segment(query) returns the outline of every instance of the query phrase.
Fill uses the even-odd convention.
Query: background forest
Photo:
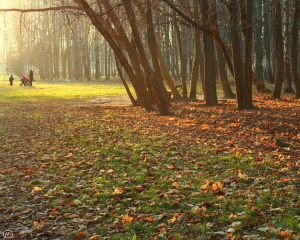
[[[36,81],[32,86],[9,85],[7,79],[0,82],[0,235],[7,239],[103,240],[108,239],[169,239],[173,240],[190,239],[246,239],[300,239],[300,190],[299,71],[299,23],[299,0],[6,0],[0,0],[0,51],[3,63],[8,65],[4,74],[19,76],[33,70]],[[133,106],[108,104],[107,99],[114,95],[124,104],[127,92]]]
[[[129,79],[134,89],[137,100],[128,92],[134,105],[139,104],[148,111],[154,101],[162,115],[167,115],[170,98],[165,85],[168,85],[174,99],[187,98],[196,99],[197,84],[201,86],[208,106],[218,105],[216,89],[216,82],[221,84],[225,97],[236,97],[240,109],[252,109],[252,82],[258,92],[270,92],[265,86],[265,82],[274,84],[273,97],[279,98],[283,88],[286,93],[296,92],[296,97],[300,98],[299,85],[298,42],[299,0],[281,0],[254,1],[238,0],[187,0],[140,0],[136,1],[124,0],[99,0],[95,1],[73,0],[58,0],[54,1],[38,0],[27,1],[13,0],[0,11],[3,18],[3,31],[5,49],[3,58],[7,63],[8,71],[20,75],[32,68],[36,76],[48,80],[63,78],[79,81],[90,81],[119,76],[123,79]],[[182,87],[181,94],[176,87],[179,80]],[[235,90],[230,89],[235,85]]]

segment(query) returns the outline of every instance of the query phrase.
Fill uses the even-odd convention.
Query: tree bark
[[[134,106],[138,106],[138,103],[133,96],[127,83],[126,82],[126,81],[122,73],[122,71],[119,63],[117,57],[116,59],[116,66],[121,80],[129,97],[133,105]]]
[[[238,28],[238,1],[236,0],[230,0],[230,3],[228,7],[230,18],[232,31],[231,29],[231,39],[232,51],[233,61],[234,71],[234,75],[236,86],[236,90],[238,107],[239,109],[243,109],[245,108],[244,103],[244,81],[242,63],[241,54],[240,43],[240,39],[239,32],[235,30]]]
[[[282,86],[284,75],[284,61],[283,56],[284,58],[283,49],[283,39],[282,34],[281,13],[281,3],[279,2],[275,8],[275,41],[276,61],[276,68],[275,85],[273,93],[273,97],[276,98],[280,99],[281,95]],[[274,0],[275,5],[277,2],[277,0]]]
[[[225,67],[226,62],[225,64],[224,56],[223,54],[220,46],[216,40],[214,40],[215,45],[216,57],[219,75],[220,80],[224,95],[224,98],[235,98],[236,96],[232,91],[229,83]],[[211,9],[215,17],[214,22],[215,25],[217,25],[217,13],[216,0],[211,0]]]
[[[164,86],[162,86],[163,81],[162,80],[161,70],[160,68],[157,51],[157,45],[154,30],[152,17],[152,13],[151,4],[150,0],[147,0],[147,15],[146,17],[147,21],[148,39],[148,43],[150,51],[152,61],[155,71],[154,75],[155,75],[150,84],[150,88],[149,90],[152,96],[158,107],[160,114],[164,116],[170,115],[169,107],[169,103],[167,97],[167,93],[164,93]]]
[[[182,42],[181,33],[177,23],[176,18],[175,12],[173,12],[173,17],[174,23],[177,39],[178,47],[180,62],[180,72],[181,76],[182,92],[182,96],[185,100],[188,96],[187,95],[186,76],[186,60],[184,57]]]
[[[292,33],[292,38],[291,49],[292,47],[291,56],[291,68],[293,81],[295,85],[296,91],[296,96],[294,96],[298,99],[300,99],[300,83],[298,71],[298,48],[299,50],[298,43],[298,31],[299,11],[299,0],[294,0],[294,9],[293,19],[292,30],[291,35]]]
[[[200,46],[200,32],[198,29],[194,28],[194,41],[195,49],[194,60],[192,68],[192,72],[191,76],[190,87],[189,99],[195,99],[197,98],[196,93],[197,95],[197,82],[199,74],[200,64],[200,56],[201,58],[200,51],[201,51]],[[200,20],[198,4],[195,0],[193,1],[194,7],[194,19]]]
[[[205,101],[207,106],[213,106],[218,105],[218,103],[216,91],[216,75],[215,71],[210,68],[215,65],[214,48],[214,41],[213,36],[204,34],[203,38],[204,50],[205,68],[204,85],[205,97]],[[202,3],[202,24],[207,26],[208,28],[209,20],[208,22],[208,17],[203,17],[208,15],[205,13],[207,13],[209,9],[208,1],[207,0],[203,0]]]
[[[292,87],[292,76],[291,72],[290,53],[290,42],[291,38],[290,27],[290,3],[289,5],[290,0],[284,0],[283,5],[283,10],[284,18],[283,16],[284,32],[283,38],[284,46],[284,83],[285,81],[284,93],[294,93],[294,91]]]
[[[247,1],[245,6],[243,4],[241,18],[242,16],[242,25],[244,29],[243,32],[244,32],[245,40],[245,58],[244,77],[245,81],[244,88],[244,99],[243,107],[246,109],[251,109],[253,108],[252,101],[252,42],[253,38],[252,34],[253,34],[252,28],[253,16],[253,2],[251,1]],[[243,18],[244,15],[244,20]]]
[[[143,85],[139,84],[138,78],[137,77],[131,67],[129,63],[124,55],[118,45],[108,32],[103,24],[99,20],[97,15],[85,0],[76,0],[75,3],[78,3],[90,19],[92,23],[102,35],[110,45],[111,46],[119,61],[128,75],[136,91],[137,96],[140,101],[142,107],[149,111],[153,109],[151,100],[148,97],[147,90],[143,88]]]

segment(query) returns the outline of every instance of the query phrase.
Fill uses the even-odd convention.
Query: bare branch
[[[74,10],[82,11],[83,10],[79,7],[73,6],[60,6],[56,7],[43,8],[31,9],[24,9],[14,8],[4,9],[0,9],[0,12],[19,12],[23,13],[32,12],[42,12],[51,11]]]

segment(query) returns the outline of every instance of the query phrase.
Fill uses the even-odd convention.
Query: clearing
[[[102,106],[107,103],[117,105],[125,104],[123,97],[98,97],[88,100],[24,101],[11,100],[0,101],[0,230],[13,232],[15,239],[267,239],[299,239],[300,225],[299,171],[300,159],[299,101],[286,96],[281,100],[272,100],[269,95],[254,95],[255,110],[249,111],[237,111],[235,101],[220,101],[220,106],[206,107],[202,101],[172,103],[173,116],[165,117],[153,112],[147,113],[141,108],[126,106]],[[275,144],[275,138],[291,143],[291,147],[280,147]]]

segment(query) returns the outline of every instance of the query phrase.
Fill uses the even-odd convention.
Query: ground
[[[282,100],[274,100],[268,95],[254,95],[255,110],[238,112],[235,101],[220,101],[220,106],[206,107],[202,101],[171,103],[172,116],[161,116],[156,112],[146,112],[138,107],[133,107],[121,96],[115,105],[115,98],[100,97],[85,101],[58,100],[34,102],[26,101],[9,103],[0,101],[0,230],[13,232],[15,239],[287,239],[299,239],[300,225],[299,171],[300,157],[299,101],[285,95]],[[289,147],[276,146],[276,138],[289,143]]]
[[[126,95],[122,95],[120,96],[97,96],[91,99],[84,100],[78,101],[71,101],[68,103],[72,106],[130,106],[132,105],[130,100],[128,96]]]

